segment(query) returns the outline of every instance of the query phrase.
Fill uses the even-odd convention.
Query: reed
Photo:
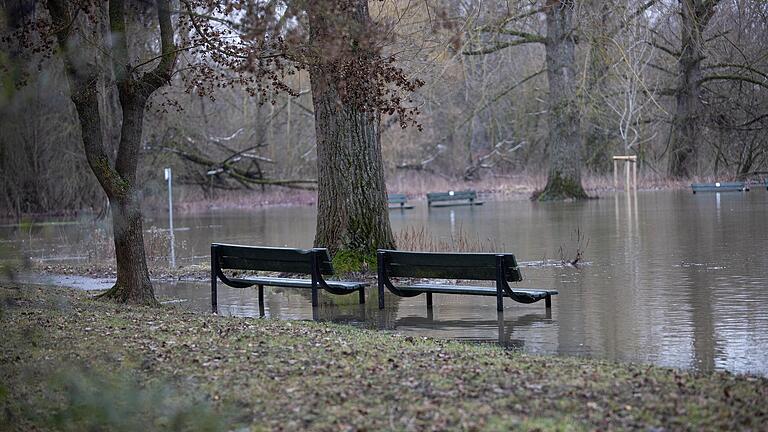
[[[409,227],[402,229],[394,234],[398,249],[403,250],[434,252],[497,252],[503,250],[503,245],[490,238],[482,238],[476,233],[473,235],[466,231],[460,226],[458,231],[449,236],[438,236],[429,231],[424,225],[420,227]]]

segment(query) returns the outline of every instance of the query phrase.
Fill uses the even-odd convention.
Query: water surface
[[[556,288],[559,292],[548,315],[542,303],[521,306],[508,301],[502,317],[496,315],[494,298],[436,295],[433,313],[428,314],[422,297],[407,299],[387,297],[388,309],[380,314],[373,300],[361,308],[354,299],[326,296],[314,317],[366,327],[390,329],[409,334],[492,342],[534,353],[577,355],[703,370],[715,369],[768,374],[768,193],[763,189],[746,193],[692,194],[688,191],[620,193],[592,201],[567,203],[487,202],[484,206],[429,209],[417,201],[415,210],[390,212],[394,230],[427,227],[432,234],[447,241],[462,234],[516,255],[524,264],[525,281],[519,286]],[[314,235],[315,211],[311,206],[233,211],[216,211],[175,219],[178,259],[183,265],[208,260],[211,241],[247,244],[310,247]],[[96,244],[99,236],[91,223],[0,228],[1,240],[37,259],[86,261],[95,253],[71,245]],[[265,316],[286,319],[313,319],[307,291],[266,288]],[[158,284],[159,295],[186,299],[184,306],[207,311],[211,301],[206,283],[180,282]],[[247,316],[260,315],[255,290],[224,289],[220,289],[219,303],[222,313]],[[585,265],[576,268],[554,264],[562,257],[572,259],[577,248],[584,249]],[[145,226],[168,227],[164,214],[149,217]]]

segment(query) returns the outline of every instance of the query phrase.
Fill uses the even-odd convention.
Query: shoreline
[[[537,190],[541,189],[546,182],[546,176],[538,175],[519,174],[504,176],[490,176],[481,180],[471,181],[448,179],[434,175],[404,173],[394,176],[386,183],[389,193],[401,193],[407,195],[408,199],[417,202],[426,201],[426,192],[473,189],[481,195],[484,200],[495,201],[526,201]],[[215,210],[238,210],[312,206],[316,205],[316,191],[271,187],[260,190],[219,191],[217,196],[212,198],[203,196],[199,189],[192,187],[178,187],[175,193],[176,201],[174,210],[177,215],[193,215]],[[679,181],[666,179],[656,176],[643,176],[638,179],[638,191],[667,190],[677,190],[689,188],[691,181]],[[614,191],[612,175],[600,176],[588,175],[583,180],[585,190],[591,196]],[[68,211],[62,214],[46,213],[21,215],[22,220],[32,219],[32,223],[40,224],[34,219],[69,219],[92,215],[96,216],[99,212],[92,209],[82,209],[78,211]],[[145,213],[167,211],[167,198],[163,196],[151,196],[144,200],[143,209]],[[11,215],[0,216],[0,225],[17,225],[19,220]],[[623,181],[621,177],[619,189],[623,191]],[[697,180],[711,180],[708,176]]]
[[[153,308],[124,306],[91,299],[87,293],[50,286],[40,287],[0,282],[0,328],[5,336],[4,349],[0,351],[0,422],[11,430],[77,428],[117,429],[127,423],[133,428],[156,429],[172,419],[197,429],[216,420],[213,430],[234,428],[328,430],[379,430],[512,429],[534,430],[651,429],[725,430],[762,428],[768,415],[763,403],[768,395],[768,378],[719,372],[695,373],[661,367],[578,358],[530,355],[485,345],[407,336],[328,323],[228,317],[194,313],[172,306]]]

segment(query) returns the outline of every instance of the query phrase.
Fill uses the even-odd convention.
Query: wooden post
[[[618,163],[623,161],[625,170],[625,188],[628,192],[630,189],[637,190],[637,155],[627,155],[625,156],[613,156],[612,160],[614,165],[613,178],[614,176],[614,189],[618,190]],[[629,164],[633,165],[630,168]]]
[[[625,188],[628,192],[629,191],[631,186],[630,183],[630,163],[632,163],[628,160],[624,162],[625,170],[625,178],[626,176],[625,184]]]
[[[637,165],[638,163],[636,157],[635,160],[633,162],[633,186],[635,191],[637,191]]]

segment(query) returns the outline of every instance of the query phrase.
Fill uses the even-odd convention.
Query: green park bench
[[[407,196],[404,194],[388,194],[388,203],[389,209],[401,209],[399,210],[413,209],[415,206],[407,204]]]
[[[443,207],[447,206],[474,205],[482,205],[483,201],[477,201],[477,193],[472,190],[468,190],[464,191],[432,192],[427,194],[428,207]]]
[[[509,282],[517,282],[523,279],[513,254],[475,253],[436,253],[384,250],[378,250],[377,255],[379,308],[384,309],[384,287],[399,297],[412,297],[422,294],[426,294],[427,309],[432,309],[432,294],[443,294],[491,296],[497,297],[497,310],[502,312],[504,296],[525,304],[545,300],[546,309],[551,308],[551,297],[558,294],[556,290],[536,289],[520,289],[510,287]],[[480,280],[495,281],[495,287],[458,285],[442,283],[427,283],[395,284],[390,277],[426,279]]]
[[[692,191],[695,195],[698,192],[717,192],[740,191],[749,191],[748,185],[744,182],[717,182],[715,183],[707,183],[691,184]]]
[[[341,281],[324,280],[324,275],[333,275],[334,271],[328,251],[322,248],[304,249],[236,245],[213,243],[211,247],[211,299],[213,312],[218,313],[217,290],[217,280],[221,280],[224,284],[234,288],[246,288],[257,285],[260,314],[264,315],[263,286],[312,289],[312,308],[318,306],[318,288],[334,294],[341,295],[359,292],[359,304],[365,303],[364,288],[369,284],[365,282]],[[309,275],[311,279],[299,278],[255,276],[226,276],[223,270],[277,272],[301,275]]]

